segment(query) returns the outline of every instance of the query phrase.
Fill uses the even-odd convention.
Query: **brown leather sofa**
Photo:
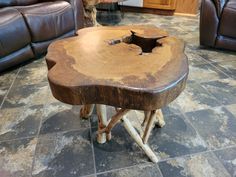
[[[236,0],[202,0],[200,16],[200,44],[206,46],[224,49],[227,49],[236,51]]]
[[[18,64],[22,62],[41,55],[45,53],[49,44],[53,41],[57,39],[63,38],[75,35],[75,30],[82,28],[84,23],[83,20],[83,7],[82,0],[10,0],[0,0],[0,72],[10,67]]]

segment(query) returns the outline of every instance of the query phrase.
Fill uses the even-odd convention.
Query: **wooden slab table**
[[[46,59],[48,67],[48,78],[51,90],[55,98],[65,103],[76,105],[85,105],[80,112],[81,117],[89,117],[92,113],[95,104],[96,104],[98,119],[98,134],[97,141],[102,144],[111,139],[111,130],[121,119],[127,131],[144,151],[153,162],[157,162],[158,158],[149,147],[147,143],[151,131],[155,123],[161,127],[165,124],[161,110],[165,106],[176,98],[182,91],[185,87],[188,71],[188,62],[184,52],[184,43],[180,40],[174,37],[170,37],[166,32],[153,26],[122,26],[120,27],[94,27],[82,29],[77,32],[78,36],[57,41],[50,45]],[[125,115],[131,110],[143,110],[145,114],[142,126],[144,126],[145,130],[142,138]],[[105,105],[110,105],[117,108],[117,113],[107,122],[106,109]]]

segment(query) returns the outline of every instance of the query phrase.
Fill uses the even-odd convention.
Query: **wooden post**
[[[149,120],[151,113],[151,111],[144,111],[144,115],[145,115],[142,125],[143,126],[147,125],[146,124]]]
[[[143,137],[143,143],[146,144],[149,138],[151,131],[153,127],[154,121],[155,123],[156,114],[156,110],[152,110],[154,111],[151,111],[151,114],[145,129]]]
[[[127,109],[121,109],[113,116],[112,116],[111,120],[110,120],[108,125],[102,129],[98,130],[99,135],[100,134],[106,132],[106,136],[108,141],[111,140],[111,130],[122,118],[129,110]]]
[[[161,128],[165,125],[164,117],[162,112],[160,108],[159,110],[157,110],[156,116],[157,120],[156,124]]]
[[[84,106],[80,109],[80,117],[83,118],[89,118],[92,114],[94,108],[94,104],[90,104],[86,105],[82,105]]]
[[[158,161],[158,159],[156,155],[155,154],[147,144],[144,144],[139,134],[138,133],[127,118],[124,115],[122,119],[124,123],[124,126],[127,131],[130,135],[135,141],[144,151],[148,157],[149,157],[152,162],[157,163]]]
[[[107,123],[106,107],[105,105],[97,104],[96,105],[97,114],[98,120],[98,131],[100,131],[106,127]],[[101,144],[105,143],[106,141],[106,133],[99,133],[97,136],[97,142]]]

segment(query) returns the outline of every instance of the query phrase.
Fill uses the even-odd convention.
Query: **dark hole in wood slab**
[[[159,42],[157,41],[160,39],[167,37],[167,36],[156,37],[150,38],[152,37],[144,37],[140,36],[133,31],[130,32],[133,33],[129,36],[126,36],[120,39],[116,39],[109,41],[110,46],[111,45],[114,45],[123,42],[129,44],[134,44],[138,46],[142,49],[142,52],[147,53],[151,53],[153,49],[153,48],[158,47],[163,45]]]

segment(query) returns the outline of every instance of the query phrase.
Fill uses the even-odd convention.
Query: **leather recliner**
[[[22,62],[39,56],[47,52],[47,48],[52,41],[63,38],[68,37],[75,35],[76,30],[82,28],[84,23],[83,8],[82,0],[10,0],[0,0],[0,72],[10,67],[18,64]]]
[[[236,51],[236,0],[202,0],[200,15],[200,45],[201,45],[218,48],[223,49],[227,49],[231,50]]]

